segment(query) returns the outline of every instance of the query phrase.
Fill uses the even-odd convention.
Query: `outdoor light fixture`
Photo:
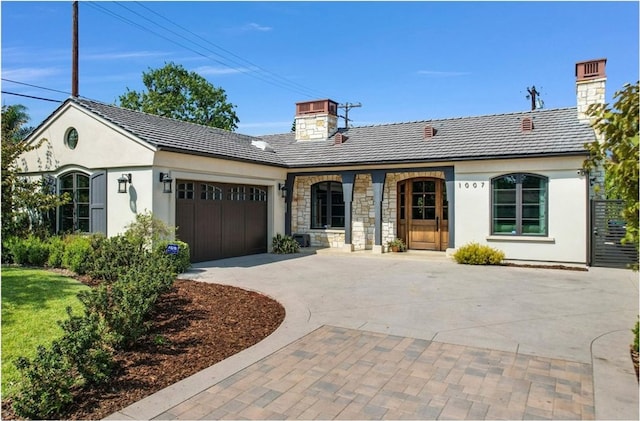
[[[127,193],[127,183],[131,184],[132,180],[132,176],[131,173],[124,174],[124,172],[119,179],[118,177],[118,193]]]
[[[159,181],[163,183],[163,193],[172,193],[172,178],[170,177],[170,173],[165,173],[161,172],[159,177]]]
[[[279,183],[278,185],[278,189],[280,190],[282,199],[283,198],[286,198],[287,190],[286,184],[282,183]]]

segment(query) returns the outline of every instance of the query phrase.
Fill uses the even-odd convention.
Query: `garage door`
[[[263,186],[228,184],[183,180],[178,180],[176,192],[176,217],[177,237],[190,245],[192,262],[198,262],[267,252],[267,188]]]

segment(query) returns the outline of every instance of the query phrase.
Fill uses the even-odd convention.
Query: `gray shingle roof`
[[[159,149],[295,168],[340,165],[361,165],[379,163],[407,163],[542,156],[579,155],[586,154],[584,144],[596,138],[589,125],[578,121],[576,108],[547,109],[515,113],[411,122],[349,128],[340,130],[348,139],[344,144],[335,145],[334,137],[321,141],[296,141],[293,133],[289,133],[254,137],[130,110],[86,99],[72,98],[73,102],[95,113]],[[521,131],[521,120],[526,117],[533,118],[534,129],[527,133]],[[275,151],[262,150],[251,143],[260,140],[266,141]],[[424,129],[428,124],[437,130],[432,138],[424,139]]]
[[[333,137],[325,141],[295,141],[293,133],[261,137],[273,146],[290,167],[304,167],[328,165],[335,165],[463,160],[554,155],[585,154],[584,144],[595,139],[594,131],[588,125],[577,120],[577,108],[569,108],[541,110],[516,113],[412,122],[361,127],[339,130],[349,138],[345,143],[335,146]],[[527,133],[521,131],[521,120],[526,117],[533,118],[534,129]],[[433,138],[424,139],[424,129],[428,124],[437,130]]]
[[[285,163],[279,155],[273,152],[265,151],[252,145],[252,141],[261,140],[255,137],[240,134],[224,130],[149,114],[81,98],[73,98],[69,100],[96,114],[144,141],[160,149],[192,154],[219,157],[229,159],[261,163],[278,166],[285,166]]]

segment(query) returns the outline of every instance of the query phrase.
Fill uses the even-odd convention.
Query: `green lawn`
[[[19,356],[33,356],[38,345],[46,345],[63,333],[56,321],[66,319],[66,307],[71,306],[78,313],[81,309],[81,305],[76,296],[78,292],[88,287],[73,279],[42,270],[2,267],[1,272],[1,310],[2,380],[2,398],[10,396],[16,391],[17,370],[12,362]]]

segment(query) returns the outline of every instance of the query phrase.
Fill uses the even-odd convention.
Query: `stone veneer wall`
[[[579,120],[585,122],[589,122],[590,118],[586,114],[588,108],[591,104],[598,103],[605,104],[605,92],[606,78],[601,78],[592,80],[576,82],[577,110]]]
[[[311,185],[323,181],[342,181],[340,175],[324,175],[320,176],[297,176],[293,189],[292,208],[292,234],[309,233],[312,246],[340,248],[344,246],[345,237],[344,230],[340,229],[323,230],[310,228],[311,214]],[[354,250],[361,250],[372,249],[375,241],[375,211],[373,205],[373,193],[372,178],[370,174],[358,174],[355,179],[352,209],[352,244]],[[397,183],[402,180],[420,177],[427,177],[444,179],[444,173],[440,171],[416,171],[412,172],[387,173],[384,189],[384,199],[382,205],[382,246],[397,236]]]
[[[384,189],[384,199],[382,205],[382,247],[386,247],[387,242],[397,237],[397,183],[403,180],[420,177],[427,177],[443,179],[445,178],[443,171],[417,171],[411,172],[388,173],[386,177]]]
[[[605,92],[606,78],[597,79],[576,82],[577,110],[579,120],[587,124],[590,123],[590,118],[586,114],[588,107],[592,104],[598,103],[605,104]],[[605,199],[604,180],[605,175],[603,167],[599,166],[591,171],[588,178],[593,179],[590,183],[589,195],[591,199]],[[603,142],[603,137],[600,133],[596,133],[596,137],[598,141]]]
[[[354,186],[354,199],[352,205],[352,244],[354,250],[361,250],[372,249],[374,244],[375,226],[375,211],[373,205],[373,191],[372,178],[370,174],[357,174]]]
[[[301,116],[296,116],[295,121],[296,126],[295,137],[296,141],[303,140],[326,140],[337,130],[338,120],[337,116],[330,114],[313,114],[315,115]]]
[[[339,175],[324,175],[320,176],[302,176],[296,177],[293,189],[292,206],[292,234],[298,234],[305,233],[310,235],[311,246],[318,247],[325,247],[340,248],[344,246],[345,236],[344,229],[311,229],[311,186],[316,183],[324,181],[343,181]]]

